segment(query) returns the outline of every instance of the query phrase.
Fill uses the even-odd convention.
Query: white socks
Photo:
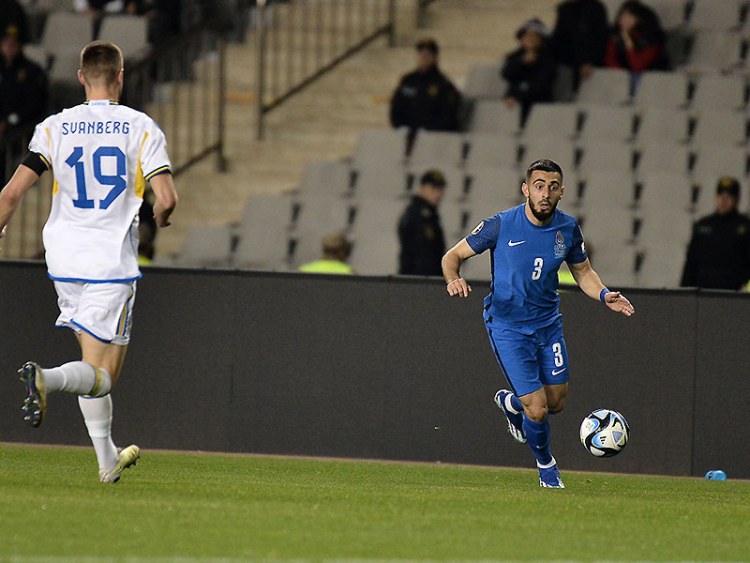
[[[47,368],[43,369],[44,380],[47,392],[56,391],[63,391],[80,395],[90,395],[94,397],[102,397],[111,391],[111,379],[109,373],[101,368],[95,368],[89,364],[82,361],[74,361],[55,368]]]
[[[98,462],[100,469],[111,470],[118,463],[118,453],[111,437],[111,427],[113,406],[111,396],[107,395],[103,397],[87,397],[79,396],[78,400],[80,409],[97,455]]]

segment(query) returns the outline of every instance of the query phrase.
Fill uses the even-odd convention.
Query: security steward
[[[443,196],[446,184],[443,173],[435,169],[427,171],[422,175],[417,193],[411,200],[400,219],[398,230],[401,248],[399,274],[405,275],[438,276],[442,275],[441,260],[445,250],[445,239],[438,212],[438,207]]]
[[[0,40],[0,180],[4,176],[5,170],[6,141],[10,141],[25,128],[37,122],[47,111],[47,84],[44,72],[38,65],[24,56],[22,39],[19,28],[11,23],[2,32]]]
[[[435,39],[425,38],[416,43],[417,59],[417,66],[415,70],[403,76],[391,99],[390,120],[394,128],[405,127],[412,131],[419,129],[438,131],[458,131],[458,115],[461,97],[457,87],[439,70],[438,63],[439,47]]]
[[[717,289],[740,290],[750,279],[750,218],[738,211],[740,188],[738,180],[732,177],[723,177],[717,182],[716,211],[712,214],[702,218],[694,224],[692,237],[688,250],[681,283],[681,286]]]

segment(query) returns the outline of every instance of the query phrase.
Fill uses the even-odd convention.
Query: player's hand
[[[628,299],[619,292],[607,292],[604,297],[606,305],[612,310],[623,314],[629,317],[635,313],[635,309]]]
[[[471,286],[462,278],[456,278],[447,284],[447,290],[448,294],[452,297],[456,296],[463,297],[468,297],[470,292],[472,291]]]
[[[154,207],[154,213],[153,217],[158,227],[162,228],[170,226],[172,224],[169,218],[171,213],[171,212],[167,213],[166,211],[160,208],[157,203]]]

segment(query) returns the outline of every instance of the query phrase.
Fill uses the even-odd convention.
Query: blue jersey
[[[491,261],[492,277],[490,294],[485,298],[485,317],[492,322],[526,332],[547,326],[559,316],[558,271],[564,260],[573,265],[587,260],[581,231],[574,217],[557,209],[550,223],[544,226],[533,225],[526,216],[524,204],[492,216],[480,223],[466,239],[468,244],[478,254],[491,249]]]

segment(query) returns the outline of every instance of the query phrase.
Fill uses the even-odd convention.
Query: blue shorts
[[[562,330],[562,320],[559,316],[552,324],[534,331],[529,335],[491,322],[485,323],[492,348],[498,362],[514,393],[519,397],[533,392],[545,386],[566,383],[569,377],[568,368],[568,356]]]

